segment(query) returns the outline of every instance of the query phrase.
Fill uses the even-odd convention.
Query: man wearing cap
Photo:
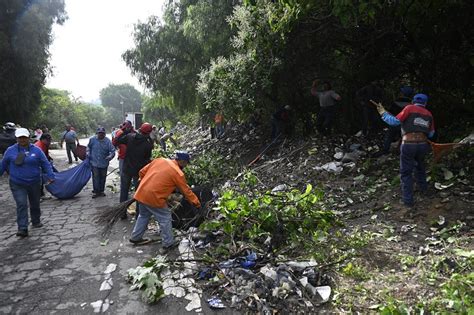
[[[152,125],[148,123],[143,123],[137,133],[122,134],[118,139],[118,143],[127,145],[126,154],[124,160],[121,174],[120,175],[120,202],[128,200],[128,195],[131,183],[136,190],[138,180],[139,172],[144,166],[150,162],[152,151],[154,146],[153,142],[149,136],[152,130]]]
[[[139,209],[139,215],[130,238],[130,242],[136,244],[143,244],[149,242],[149,239],[142,239],[152,214],[158,222],[160,227],[163,243],[163,247],[165,251],[177,245],[174,239],[172,228],[172,221],[171,212],[168,208],[167,201],[168,197],[177,187],[187,200],[197,208],[201,207],[200,201],[197,197],[191,190],[186,181],[185,176],[182,170],[187,166],[190,160],[189,154],[185,152],[177,152],[175,160],[161,158],[155,159],[140,170],[139,174],[140,178],[140,184],[135,194],[134,198],[138,201]]]
[[[402,201],[405,206],[409,208],[414,207],[413,186],[413,172],[419,188],[422,193],[426,193],[428,187],[426,179],[425,163],[424,158],[430,150],[430,146],[426,139],[433,137],[435,131],[433,117],[430,111],[425,108],[428,100],[428,96],[424,94],[417,94],[413,97],[412,104],[407,105],[396,117],[385,110],[382,104],[378,103],[377,109],[383,120],[391,126],[396,126],[401,125],[402,141],[400,159],[400,168],[402,195]]]
[[[92,199],[101,196],[105,196],[104,189],[105,191],[105,184],[109,162],[113,158],[115,154],[115,149],[110,139],[105,137],[106,132],[104,127],[99,127],[97,130],[96,135],[90,138],[87,148],[87,153],[92,169],[93,191]]]
[[[24,128],[19,128],[14,132],[18,143],[9,147],[6,151],[0,165],[0,177],[5,171],[10,175],[9,183],[17,208],[17,219],[18,231],[16,235],[22,237],[28,236],[28,202],[30,209],[31,221],[33,228],[38,228],[44,226],[41,222],[40,197],[41,179],[41,172],[45,173],[49,183],[53,181],[55,177],[50,163],[41,149],[29,143],[30,135],[29,131]]]
[[[129,120],[125,120],[121,125],[119,130],[117,130],[112,140],[113,145],[118,148],[119,173],[121,175],[123,167],[123,165],[126,154],[127,145],[119,143],[118,140],[123,134],[135,133],[135,131],[132,124]]]

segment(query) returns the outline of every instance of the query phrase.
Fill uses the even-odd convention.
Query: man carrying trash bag
[[[150,240],[142,238],[145,232],[150,218],[153,215],[159,224],[162,236],[163,248],[165,252],[178,244],[174,239],[172,228],[172,216],[167,204],[167,198],[177,187],[192,205],[200,209],[201,205],[196,195],[192,192],[186,181],[185,176],[182,170],[187,166],[190,160],[190,155],[186,152],[177,152],[174,160],[162,158],[155,159],[140,170],[139,174],[140,180],[140,184],[135,194],[134,199],[138,201],[139,215],[131,235],[130,242],[137,245],[142,245],[150,242]]]
[[[41,178],[41,172],[45,173],[48,182],[53,182],[55,179],[51,165],[42,150],[30,143],[30,134],[28,130],[24,128],[18,128],[15,132],[17,144],[10,146],[6,151],[0,164],[0,177],[6,171],[9,176],[9,183],[16,205],[18,232],[15,234],[20,237],[28,237],[28,206],[30,211],[31,221],[33,228],[39,228],[43,226],[41,219],[40,200]]]

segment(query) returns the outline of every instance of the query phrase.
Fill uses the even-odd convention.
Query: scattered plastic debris
[[[277,186],[272,189],[272,193],[278,192],[282,192],[288,190],[288,186],[286,184],[282,184]]]
[[[216,297],[214,297],[212,298],[207,300],[208,303],[211,308],[218,309],[224,309],[225,307],[225,306],[222,301],[222,300]]]
[[[454,184],[455,183],[451,183],[447,185],[440,184],[442,183],[435,182],[434,187],[439,190],[447,189],[448,188],[453,186]]]

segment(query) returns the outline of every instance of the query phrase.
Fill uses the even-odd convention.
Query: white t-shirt
[[[327,90],[329,91],[318,91],[316,96],[318,97],[320,105],[320,107],[325,107],[334,106],[335,104],[335,100],[339,99],[340,97],[336,92],[332,90]]]

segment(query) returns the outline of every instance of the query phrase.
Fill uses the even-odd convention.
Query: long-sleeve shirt
[[[10,176],[10,180],[14,183],[22,185],[29,185],[37,183],[41,180],[41,176],[42,172],[45,173],[48,179],[54,180],[55,178],[51,165],[44,153],[36,146],[29,144],[27,148],[20,147],[17,143],[8,148],[5,153],[0,165],[0,177],[6,170]],[[15,161],[20,153],[21,151],[25,156],[22,165],[16,165]]]
[[[140,183],[134,197],[138,201],[149,206],[156,208],[167,208],[167,198],[177,187],[188,201],[198,208],[201,206],[198,198],[191,190],[186,181],[185,176],[179,166],[177,161],[168,159],[159,158],[154,160],[139,171]]]
[[[96,135],[90,138],[87,148],[87,152],[89,156],[91,165],[98,168],[107,168],[110,160],[114,157],[115,153],[115,149],[110,139],[106,138],[99,140]]]
[[[125,157],[122,171],[126,173],[127,175],[135,177],[138,176],[139,172],[144,166],[150,162],[152,151],[154,146],[153,142],[150,138],[145,136],[139,133],[128,134],[124,134],[118,139],[118,143],[127,145],[127,149]]]
[[[431,113],[421,104],[410,104],[405,107],[396,117],[391,114],[385,111],[382,115],[382,119],[391,126],[402,126],[402,134],[417,132],[422,132],[426,134],[429,138],[433,137],[435,131],[434,126],[434,121]]]
[[[50,157],[49,153],[49,149],[42,141],[38,140],[39,141],[36,141],[34,145],[42,150],[45,155],[49,161],[50,161],[54,160]]]

